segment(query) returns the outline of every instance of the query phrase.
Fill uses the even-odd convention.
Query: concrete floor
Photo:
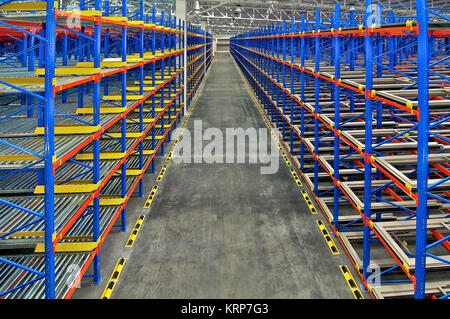
[[[128,206],[128,233],[110,234],[102,249],[103,282],[97,286],[85,284],[74,294],[74,298],[99,298],[119,257],[127,257],[127,261],[111,298],[354,298],[337,265],[350,263],[341,246],[336,242],[342,255],[332,255],[315,221],[323,216],[311,214],[283,159],[279,157],[279,171],[272,175],[260,175],[260,164],[205,164],[170,163],[164,176],[150,210],[142,209],[145,199],[132,199]],[[209,127],[220,128],[263,128],[265,125],[230,55],[220,52],[215,58],[211,71],[186,128],[193,132],[194,120],[202,119],[204,130]],[[147,215],[133,249],[122,248],[139,214]],[[147,193],[155,183],[155,175],[148,174],[145,179],[145,189]]]

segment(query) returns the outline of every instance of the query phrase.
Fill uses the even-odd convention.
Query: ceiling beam
[[[231,0],[225,0],[220,3],[202,11],[197,12],[189,17],[191,18],[195,18],[195,17],[203,14],[210,11],[225,5],[226,4],[231,2]]]

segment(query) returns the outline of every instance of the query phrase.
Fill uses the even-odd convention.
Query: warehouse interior
[[[450,1],[441,0],[344,0],[248,0],[90,0],[28,1],[0,0],[0,299],[450,299]]]

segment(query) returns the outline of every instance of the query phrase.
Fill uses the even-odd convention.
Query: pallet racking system
[[[411,16],[396,15],[396,6],[374,5],[371,0],[365,0],[367,10],[352,10],[347,14],[341,14],[340,4],[336,2],[334,14],[324,17],[317,9],[314,22],[307,20],[284,22],[231,38],[230,50],[271,121],[280,132],[281,139],[320,208],[362,279],[363,286],[375,298],[415,297],[448,298],[450,294],[450,282],[448,274],[450,263],[450,191],[450,120],[449,75],[450,42],[449,9],[428,8],[426,0],[416,1],[416,7],[407,6],[416,13]]]
[[[186,67],[191,70],[197,61],[211,61],[204,32],[196,29],[186,34],[184,22],[169,14],[157,13],[155,6],[148,15],[141,0],[140,10],[132,14],[128,14],[126,0],[119,6],[112,6],[109,1],[81,1],[79,8],[58,7],[58,2],[51,1],[33,2],[8,1],[0,1],[0,10],[6,13],[0,18],[0,115],[0,298],[70,298],[82,277],[91,277],[96,285],[101,282],[100,261],[100,249],[113,226],[126,232],[126,205],[131,196],[143,197],[143,177],[146,172],[155,173],[155,159],[158,154],[164,155],[164,141],[171,141],[171,133],[185,113],[184,88],[185,56],[184,37],[191,43],[198,37],[204,38],[196,50],[189,47],[191,60]],[[205,72],[192,73],[189,85],[195,92]],[[92,268],[92,274],[85,273]]]
[[[199,86],[211,64],[213,56],[212,47],[212,40],[213,38],[211,34],[195,26],[189,25],[187,32],[188,36],[187,62],[188,60],[187,77],[187,97],[188,103],[190,103],[198,90]]]

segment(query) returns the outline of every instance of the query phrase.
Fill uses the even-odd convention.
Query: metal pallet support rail
[[[306,20],[304,14],[299,21],[291,20],[233,37],[230,46],[231,53],[247,79],[269,118],[280,132],[281,138],[314,198],[362,279],[363,287],[375,298],[413,297],[418,298],[449,298],[450,282],[447,275],[450,265],[449,191],[450,183],[450,148],[449,47],[448,8],[428,8],[426,0],[416,1],[414,17],[397,15],[395,6],[376,4],[366,0],[366,8],[352,10],[343,15],[337,2],[333,14],[325,16],[317,9],[314,21]]]
[[[143,177],[146,172],[155,173],[155,157],[160,155],[164,156],[164,143],[171,140],[171,133],[184,115],[184,74],[188,68],[184,63],[184,36],[191,38],[182,21],[162,11],[158,19],[155,7],[147,14],[142,0],[138,12],[128,14],[126,0],[119,6],[111,5],[110,1],[81,1],[79,8],[61,8],[53,1],[31,2],[4,1],[0,6],[6,13],[0,20],[0,48],[2,55],[0,62],[0,86],[2,105],[0,121],[0,204],[2,213],[0,219],[0,298],[70,298],[82,277],[91,277],[96,285],[101,282],[100,247],[114,226],[126,232],[126,205],[131,196],[143,196]],[[198,71],[192,74],[191,89],[197,88],[202,77]],[[203,51],[203,62],[209,58],[204,40],[204,49],[192,54],[194,61]],[[92,268],[92,274],[85,273]]]

